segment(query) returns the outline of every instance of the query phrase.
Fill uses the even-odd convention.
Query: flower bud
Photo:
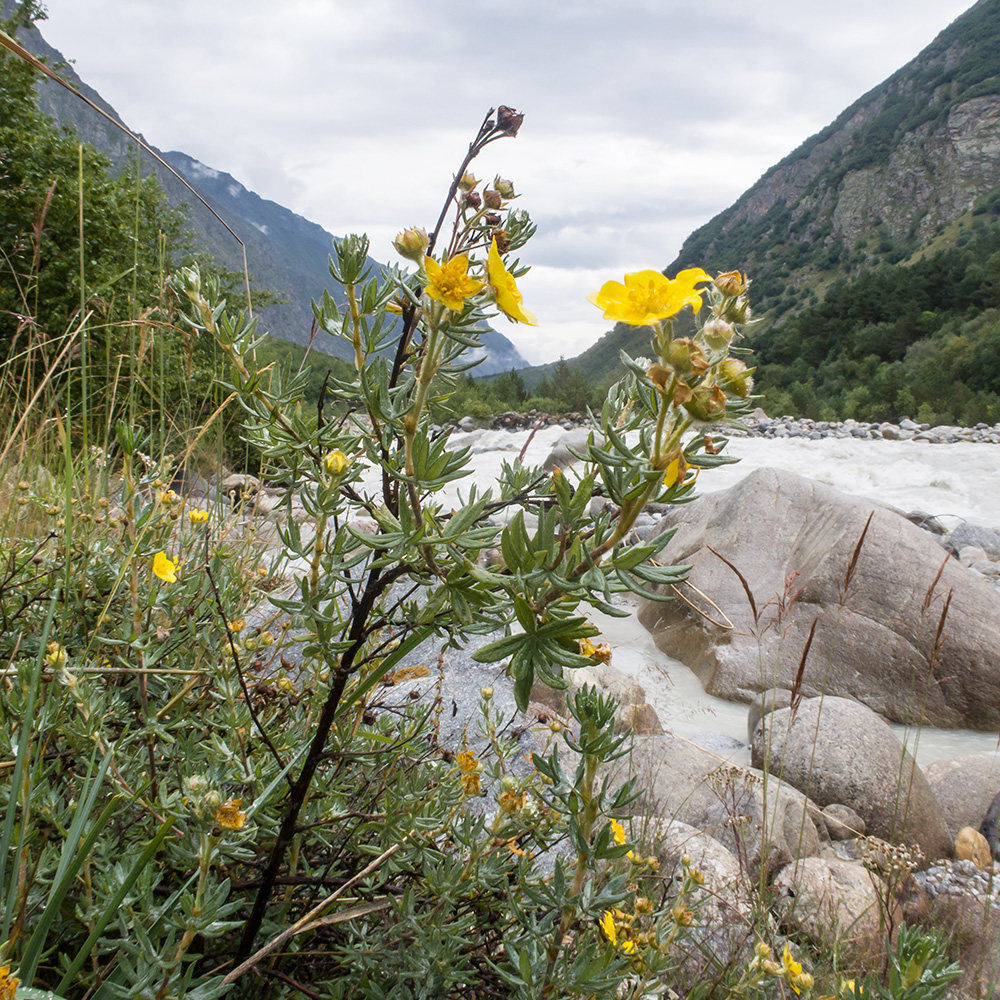
[[[464,194],[463,199],[466,206],[472,209],[477,210],[482,206],[482,199],[478,192],[473,191],[469,191]]]
[[[459,189],[464,192],[468,192],[474,189],[479,182],[471,172],[467,172],[462,175],[458,182]]]
[[[347,468],[350,463],[350,459],[339,450],[333,450],[325,455],[323,461],[325,470],[331,475],[340,475]]]
[[[710,365],[699,345],[690,339],[677,339],[670,342],[667,352],[667,359],[672,367],[679,373],[693,373],[700,374],[706,371]]]
[[[732,324],[718,318],[713,318],[706,323],[701,332],[708,347],[713,351],[725,349],[730,343],[735,332]]]
[[[716,420],[725,415],[726,396],[718,385],[710,386],[701,385],[696,387],[692,391],[692,398],[684,404],[685,409],[696,419],[704,421]]]
[[[800,972],[791,980],[793,987],[797,987],[801,991],[807,991],[811,990],[814,984],[814,978],[809,972]]]
[[[733,323],[742,325],[749,322],[752,315],[752,311],[748,303],[743,296],[731,303],[724,313],[724,318]]]
[[[511,200],[517,197],[515,192],[513,183],[507,179],[496,177],[494,180],[494,187],[504,200]]]
[[[493,696],[494,692],[492,687],[482,687],[480,693],[481,697],[485,700],[490,700]]]
[[[493,227],[497,227],[501,224],[502,220],[501,216],[495,212],[487,212],[484,216],[484,221],[486,225]]]
[[[491,230],[490,236],[496,241],[498,253],[503,254],[509,250],[510,246],[510,240],[506,232],[499,228]]]
[[[745,275],[741,275],[739,271],[731,271],[718,275],[715,279],[714,283],[717,289],[725,295],[732,297],[737,297],[745,292],[748,283]]]
[[[752,373],[754,369],[750,369],[741,361],[735,358],[728,358],[719,365],[719,381],[725,390],[746,399],[750,394],[754,384]]]
[[[486,188],[483,193],[484,202],[488,208],[496,210],[502,208],[503,199],[499,191],[493,188]]]
[[[403,257],[418,263],[422,262],[425,253],[429,245],[429,237],[423,228],[411,227],[398,234],[394,240],[393,245],[397,252]]]
[[[516,136],[524,118],[524,114],[506,106],[500,105],[497,110],[497,127],[503,129],[507,135],[512,137]]]

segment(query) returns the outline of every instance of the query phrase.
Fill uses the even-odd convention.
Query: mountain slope
[[[1000,0],[979,0],[909,63],[851,105],[830,124],[766,172],[736,203],[691,234],[665,273],[672,274],[685,267],[702,266],[713,273],[738,268],[752,276],[751,300],[757,316],[765,320],[753,340],[763,343],[770,329],[787,317],[819,302],[836,283],[854,278],[880,264],[916,261],[966,238],[973,223],[989,225],[1000,217]],[[607,378],[618,365],[619,350],[646,355],[648,334],[619,325],[576,359],[592,382]],[[529,388],[554,369],[547,364],[520,373]]]
[[[883,259],[894,263],[913,254],[1000,185],[1000,0],[980,0],[909,63],[846,109],[836,120],[773,167],[732,206],[689,236],[669,271],[699,264],[708,268],[747,270],[755,279],[754,302],[774,317],[809,300],[811,292],[822,291],[833,276],[847,276]]]

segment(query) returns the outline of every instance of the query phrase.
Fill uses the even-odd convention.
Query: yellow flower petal
[[[614,946],[617,941],[617,935],[613,916],[611,911],[604,911],[599,922],[601,928],[609,942]]]
[[[523,307],[523,298],[510,272],[506,270],[498,250],[495,237],[491,243],[488,258],[488,278],[498,307],[511,320],[533,326],[537,326],[537,319]]]
[[[614,840],[617,845],[624,845],[626,842],[626,835],[623,827],[618,821],[611,817],[609,821],[611,826]]]
[[[604,318],[622,322],[634,326],[650,325],[674,315],[689,304],[698,313],[702,304],[702,292],[694,286],[703,282],[712,282],[711,277],[699,267],[681,271],[675,279],[668,279],[661,272],[649,270],[625,275],[624,283],[613,281],[606,282],[599,291],[588,296],[588,300],[604,311]]]
[[[172,583],[177,583],[176,570],[176,563],[169,559],[164,551],[160,551],[154,556],[153,563],[153,572],[157,577],[165,582]]]
[[[467,272],[469,261],[467,256],[460,255],[440,265],[430,257],[424,257],[424,267],[427,277],[426,294],[431,298],[441,302],[452,311],[461,311],[464,307],[466,300],[476,294],[484,287],[484,283],[468,276]]]
[[[239,809],[242,799],[230,799],[216,810],[215,817],[218,824],[225,829],[240,830],[245,826],[247,814]]]

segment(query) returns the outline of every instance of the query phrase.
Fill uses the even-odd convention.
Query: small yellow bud
[[[429,245],[429,237],[424,228],[411,227],[399,233],[393,241],[393,245],[397,252],[404,258],[418,263],[422,262],[425,253]]]
[[[350,459],[339,450],[334,450],[324,455],[324,467],[329,474],[334,475],[340,475],[347,468],[350,463]]]
[[[490,700],[493,696],[494,692],[492,687],[483,687],[480,692],[481,696],[484,700]]]
[[[707,322],[701,331],[704,339],[709,348],[714,351],[722,350],[731,343],[735,331],[733,325],[722,319],[714,318]]]
[[[737,271],[731,271],[720,274],[715,278],[714,283],[717,289],[725,295],[732,297],[738,296],[745,292],[748,284],[746,276]]]
[[[467,172],[462,175],[458,182],[459,189],[464,192],[468,192],[472,190],[477,186],[479,182],[471,172]]]
[[[696,419],[706,421],[717,420],[725,415],[726,396],[718,385],[713,386],[699,385],[692,390],[692,397],[684,405],[685,409]]]
[[[719,365],[719,381],[725,390],[744,398],[749,396],[754,384],[752,375],[753,369],[748,369],[743,362],[735,358],[728,358]]]

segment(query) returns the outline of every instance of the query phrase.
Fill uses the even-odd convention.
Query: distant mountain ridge
[[[309,344],[313,319],[311,299],[321,300],[324,289],[333,289],[327,261],[336,238],[317,224],[272,201],[261,198],[228,173],[206,165],[186,153],[157,151],[217,212],[245,244],[249,271],[258,286],[279,293],[289,301],[257,311],[261,327],[275,337],[302,345]],[[135,153],[136,146],[124,133],[63,88],[49,80],[40,80],[38,87],[40,108],[58,123],[74,128],[83,140],[103,152],[119,167]],[[243,271],[241,246],[175,176],[143,154],[142,166],[156,173],[171,206],[185,205],[193,241],[231,270]],[[18,32],[18,40],[31,52],[58,67],[62,76],[119,122],[117,112],[64,61],[63,55],[46,42],[39,29]],[[489,375],[528,365],[508,338],[488,327],[482,331],[483,349],[472,356],[484,359],[473,371],[477,375]],[[340,358],[354,357],[349,343],[319,331],[312,344],[316,349]],[[5,17],[11,13],[15,0],[0,0]]]

